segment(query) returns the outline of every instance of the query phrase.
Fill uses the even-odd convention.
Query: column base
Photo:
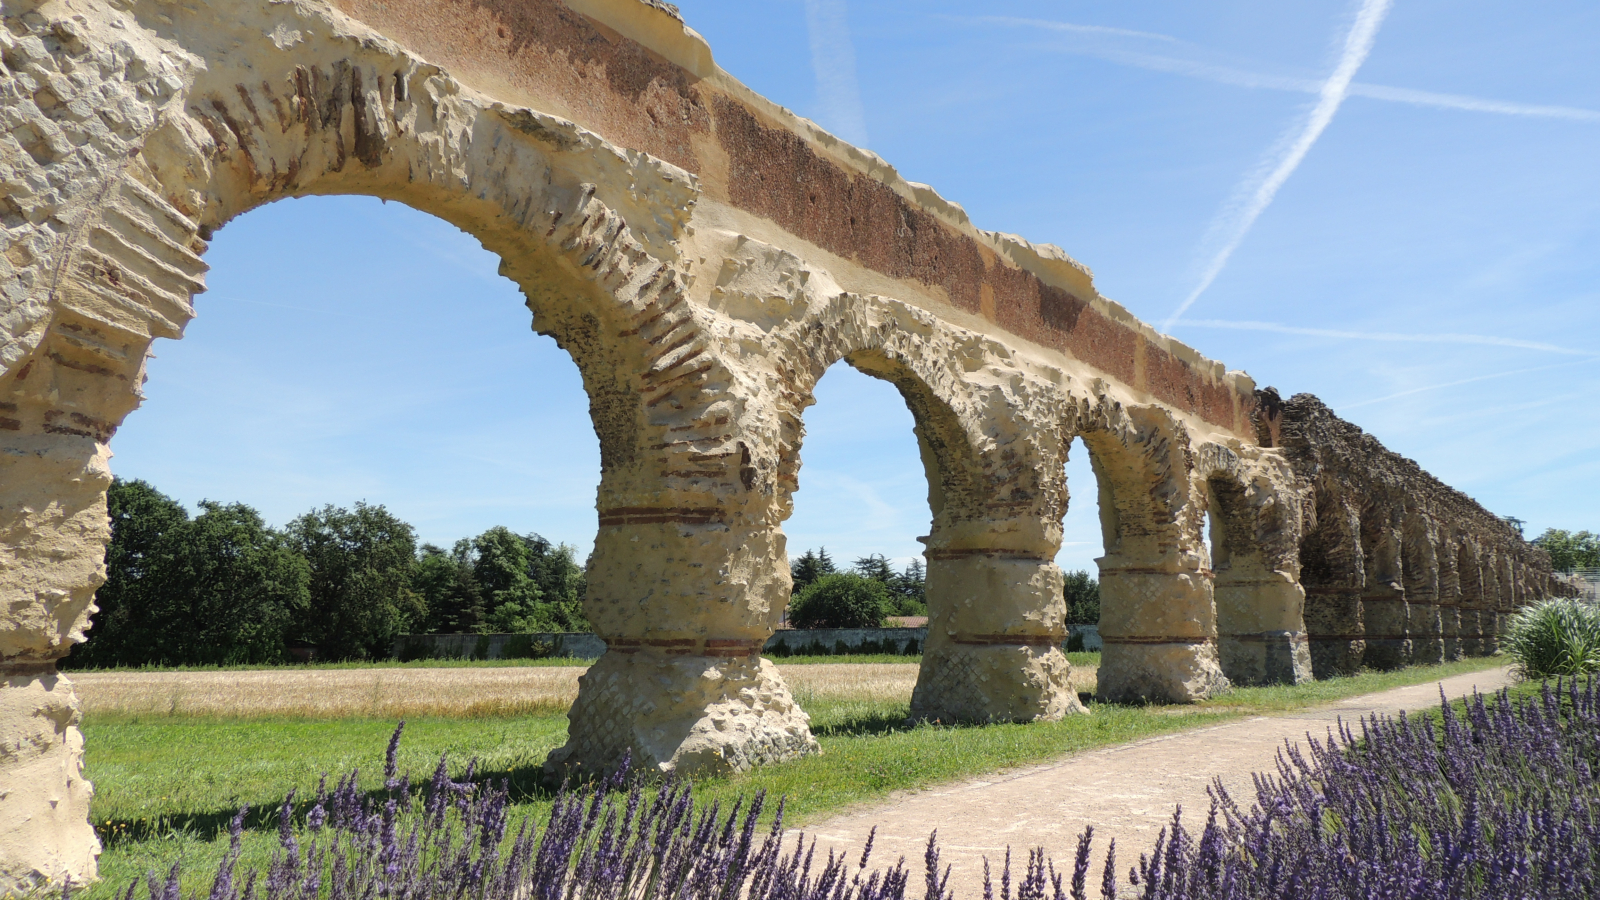
[[[754,656],[673,655],[655,650],[629,652],[612,648],[580,678],[579,694],[569,714],[569,738],[565,745],[549,754],[544,770],[552,779],[597,777],[613,773],[627,755],[635,771],[704,775],[743,772],[758,764],[780,762],[820,752],[810,731],[808,715],[798,707],[773,662]]]
[[[1067,715],[1086,712],[1070,682],[1070,664],[1059,648],[1062,639],[1052,636],[1026,645],[994,642],[964,643],[930,635],[910,706],[911,720],[976,723],[1057,721]]]
[[[1460,639],[1460,612],[1458,608],[1452,607],[1441,607],[1440,612],[1441,632],[1443,660],[1448,662],[1460,660],[1463,656]]]
[[[1384,598],[1362,598],[1362,609],[1366,646],[1363,662],[1365,666],[1380,670],[1394,670],[1408,665],[1413,655],[1413,644],[1408,629],[1408,613],[1405,599]]]
[[[0,665],[0,739],[5,742],[0,754],[0,896],[23,895],[48,884],[58,894],[60,885],[69,878],[74,886],[85,885],[97,879],[97,858],[102,848],[88,818],[93,786],[83,778],[83,737],[78,728],[80,709],[71,682],[54,671],[54,662],[28,665],[15,663]]]
[[[1445,651],[1441,612],[1439,607],[1431,603],[1410,603],[1408,609],[1408,631],[1412,640],[1412,650],[1411,663],[1421,665],[1442,663],[1445,659]]]
[[[1364,637],[1313,635],[1308,639],[1313,673],[1319,679],[1353,675],[1360,671],[1366,653],[1366,643]]]
[[[1271,631],[1254,634],[1219,635],[1218,654],[1222,670],[1230,682],[1236,685],[1294,684],[1311,680],[1313,671],[1311,655],[1307,637],[1304,633],[1288,631]]]
[[[1125,703],[1188,703],[1206,699],[1229,689],[1230,685],[1220,666],[1215,642],[1209,639],[1145,639],[1103,635],[1104,646],[1098,680],[1097,698],[1103,701]]]

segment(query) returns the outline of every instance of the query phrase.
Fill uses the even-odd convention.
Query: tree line
[[[914,560],[902,571],[896,573],[882,554],[858,558],[849,571],[839,571],[824,548],[808,550],[790,564],[794,586],[788,610],[788,623],[794,628],[849,628],[882,627],[890,617],[927,615],[925,569],[920,561]],[[1065,573],[1063,590],[1069,624],[1098,624],[1100,608],[1098,582],[1084,570]]]
[[[1600,536],[1586,530],[1575,532],[1551,528],[1530,542],[1549,553],[1555,572],[1569,572],[1575,569],[1600,568]]]
[[[572,547],[496,527],[447,549],[417,542],[414,529],[381,506],[359,502],[351,509],[328,505],[298,517],[281,530],[268,527],[258,512],[245,504],[204,501],[193,518],[181,504],[142,481],[116,479],[107,495],[113,535],[106,554],[107,580],[96,594],[97,613],[87,643],[74,649],[68,664],[78,667],[271,663],[289,660],[291,647],[314,647],[319,659],[387,658],[399,633],[589,631],[581,610],[585,576]]]

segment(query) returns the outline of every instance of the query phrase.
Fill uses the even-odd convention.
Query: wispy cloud
[[[1591,363],[1600,362],[1600,356],[1591,356],[1590,358],[1542,366],[1523,368],[1478,376],[1414,388],[1358,402],[1345,404],[1334,404],[1334,408],[1342,414],[1351,409],[1368,406],[1422,393],[1486,381]]]
[[[953,16],[941,15],[939,18],[987,23],[1089,35],[1097,35],[1140,38],[1172,43],[1184,43],[1175,37],[1157,33],[1112,27],[1080,24],[1020,17],[1000,16]]]
[[[1235,196],[1213,221],[1205,243],[1215,248],[1195,287],[1163,325],[1165,331],[1196,302],[1215,280],[1254,224],[1324,131],[1348,94],[1349,85],[1371,51],[1379,27],[1390,6],[1391,0],[1364,0],[1346,37],[1343,50],[1333,72],[1321,86],[1318,101],[1298,132],[1282,142],[1262,168],[1264,175],[1254,173],[1243,181]]]
[[[807,28],[817,89],[818,121],[845,140],[864,147],[868,141],[864,111],[858,83],[853,45],[849,30],[846,0],[805,0]]]
[[[1293,326],[1267,322],[1202,319],[1177,319],[1168,324],[1195,327],[1267,332],[1295,335],[1381,342],[1408,343],[1426,343],[1495,346],[1593,358],[1600,358],[1594,351],[1574,349],[1548,343],[1495,336],[1454,333],[1407,333],[1356,331]]]
[[[1324,82],[1315,78],[1271,74],[1196,60],[1143,52],[1101,41],[1051,49],[1071,54],[1087,56],[1138,68],[1234,86],[1310,94],[1320,94]],[[1560,105],[1523,103],[1351,81],[1348,87],[1348,95],[1419,106],[1517,116],[1600,123],[1600,111]],[[1173,36],[1125,29],[1035,19],[995,16],[962,17],[944,16],[955,21],[979,22],[1103,38],[1134,38],[1193,48],[1198,52],[1209,52]]]

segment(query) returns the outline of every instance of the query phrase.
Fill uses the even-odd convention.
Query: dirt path
[[[1274,768],[1276,754],[1287,740],[1303,744],[1307,732],[1323,739],[1340,718],[1351,722],[1368,715],[1429,708],[1438,705],[1440,686],[1451,697],[1495,690],[1512,682],[1507,669],[1494,669],[1352,698],[1328,706],[1276,716],[1266,716],[1082,753],[1051,763],[906,795],[889,803],[819,822],[804,829],[807,840],[816,837],[821,854],[834,847],[855,858],[872,827],[878,827],[872,863],[883,867],[904,854],[920,885],[923,852],[929,833],[938,828],[942,862],[954,865],[949,882],[960,899],[980,897],[984,856],[993,863],[996,881],[1007,846],[1024,862],[1029,848],[1043,846],[1068,879],[1077,839],[1087,825],[1096,827],[1091,884],[1097,886],[1108,838],[1116,838],[1118,879],[1126,887],[1127,869],[1149,850],[1178,803],[1184,807],[1187,826],[1202,827],[1210,805],[1205,790],[1216,777],[1245,805],[1254,798],[1252,774]]]

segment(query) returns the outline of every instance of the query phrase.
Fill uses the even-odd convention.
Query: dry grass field
[[[479,717],[564,712],[575,698],[583,667],[431,668],[361,668],[357,669],[71,673],[86,715],[341,718]],[[913,663],[779,665],[801,706],[814,701],[908,703],[919,668]],[[1072,680],[1079,691],[1094,690],[1095,668],[1076,664]]]

